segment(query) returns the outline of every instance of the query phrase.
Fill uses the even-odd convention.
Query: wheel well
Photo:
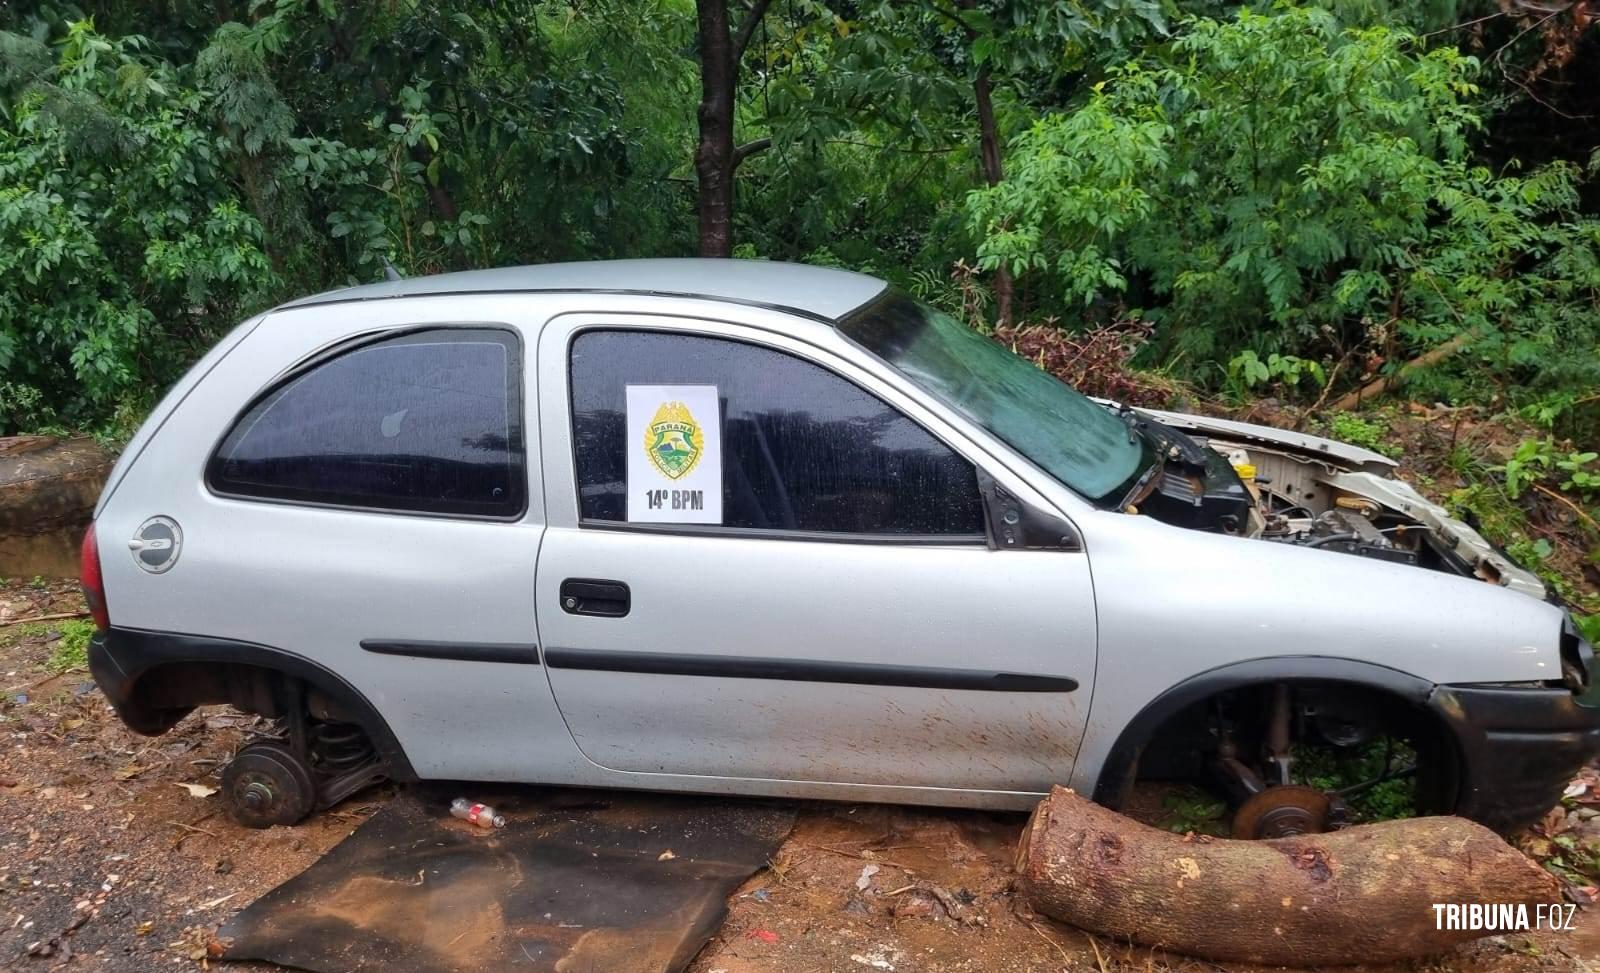
[[[281,671],[266,667],[242,663],[174,662],[155,667],[142,674],[134,685],[133,692],[144,707],[165,712],[181,711],[185,713],[200,705],[229,704],[243,711],[270,718],[286,716],[294,698],[293,688],[297,682],[305,687],[306,702],[314,710],[320,706],[329,713],[323,719],[360,723],[362,714],[351,711],[316,688]]]
[[[287,653],[283,658],[300,664],[280,667],[240,662],[176,661],[157,664],[141,673],[132,686],[129,697],[131,725],[148,734],[164,733],[199,705],[226,704],[246,712],[270,718],[290,717],[298,705],[314,720],[357,725],[368,737],[386,766],[386,776],[400,780],[416,780],[413,769],[385,720],[359,692],[327,671]]]
[[[1359,695],[1371,701],[1382,717],[1416,739],[1419,751],[1428,749],[1430,804],[1438,803],[1435,813],[1450,813],[1459,797],[1461,754],[1451,725],[1426,704],[1434,684],[1384,666],[1336,659],[1293,658],[1277,660],[1257,660],[1203,673],[1169,689],[1146,706],[1125,728],[1107,756],[1094,791],[1094,800],[1113,809],[1124,806],[1147,758],[1159,759],[1161,739],[1183,734],[1184,750],[1198,758],[1203,749],[1194,746],[1195,733],[1204,731],[1204,725],[1196,726],[1198,716],[1220,700],[1249,705],[1250,697],[1285,684],[1299,692],[1309,689]]]

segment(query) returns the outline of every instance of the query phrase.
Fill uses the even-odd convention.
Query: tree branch
[[[1417,35],[1415,39],[1420,40],[1466,28],[1507,15],[1504,11],[1496,11],[1496,12],[1464,22],[1440,29]]]
[[[762,137],[735,147],[732,154],[730,168],[735,169],[749,156],[764,151],[772,146],[772,137]]]
[[[944,6],[936,0],[929,0],[925,5],[937,14],[941,15],[950,20],[970,36],[974,33],[961,17],[958,11],[954,8]]]
[[[756,0],[750,7],[734,35],[732,43],[732,57],[735,65],[741,60],[757,26],[761,23],[772,0]]]
[[[1505,51],[1514,45],[1528,34],[1540,28],[1554,18],[1567,11],[1570,7],[1563,7],[1549,13],[1522,30],[1495,51],[1487,60],[1492,62],[1497,61],[1504,55]]]

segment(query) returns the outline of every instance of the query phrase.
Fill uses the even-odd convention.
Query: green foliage
[[[1548,853],[1536,855],[1544,867],[1575,889],[1594,885],[1600,878],[1600,840],[1589,834],[1574,831],[1560,834],[1549,840]]]
[[[1298,389],[1302,378],[1307,379],[1307,385],[1316,388],[1325,387],[1327,380],[1326,372],[1321,363],[1291,355],[1269,354],[1263,361],[1253,349],[1246,349],[1228,361],[1226,387],[1236,398],[1243,398],[1247,391],[1276,384],[1292,390]]]
[[[198,123],[204,100],[137,38],[105,39],[82,21],[71,24],[55,55],[17,35],[4,35],[4,47],[27,51],[31,74],[8,73],[2,97],[8,121],[0,130],[0,352],[0,433],[52,425],[87,425],[104,419],[126,400],[145,402],[221,332],[259,302],[277,283],[266,256],[262,227],[230,183],[225,142]]]
[[[1158,825],[1164,829],[1179,834],[1191,833],[1226,836],[1228,832],[1227,805],[1216,797],[1196,787],[1189,785],[1176,785],[1162,794],[1162,814]]]
[[[1422,352],[1458,337],[1465,346],[1452,365],[1479,389],[1515,378],[1535,387],[1600,375],[1596,355],[1577,360],[1561,350],[1600,344],[1600,222],[1579,214],[1581,170],[1557,162],[1524,175],[1492,173],[1470,161],[1469,140],[1480,128],[1476,62],[1448,46],[1427,51],[1409,33],[1385,27],[1346,29],[1324,10],[1283,8],[1270,15],[1242,11],[1234,21],[1190,20],[1178,40],[1114,71],[1074,112],[1047,115],[1013,142],[1007,182],[971,194],[968,209],[984,266],[1043,275],[1062,300],[1082,304],[1121,299],[1143,307],[1160,323],[1155,349],[1195,361],[1230,360],[1236,374],[1261,375],[1240,353],[1295,355],[1312,361],[1369,347]],[[1471,390],[1436,379],[1443,389]]]
[[[1365,823],[1409,817],[1415,814],[1415,778],[1408,776],[1391,776],[1417,762],[1416,752],[1402,741],[1389,737],[1380,737],[1355,748],[1338,748],[1327,746],[1297,746],[1293,748],[1293,774],[1295,781],[1324,791],[1346,791],[1347,803],[1357,822]]]
[[[1600,613],[1595,614],[1574,616],[1578,626],[1584,638],[1592,644],[1600,644]]]
[[[36,37],[0,32],[0,424],[0,432],[53,429],[117,433],[118,416],[134,421],[201,351],[248,314],[285,297],[381,276],[385,258],[414,273],[571,257],[682,249],[689,221],[682,194],[664,179],[688,144],[681,124],[659,134],[624,130],[623,85],[659,90],[661,75],[615,77],[683,57],[663,51],[684,32],[651,29],[664,10],[619,4],[608,21],[577,22],[556,3],[517,13],[470,3],[364,9],[302,0],[255,3],[252,23],[225,23],[201,40],[188,63],[171,62],[142,36],[105,37],[87,20],[34,23]],[[646,169],[627,201],[616,197],[637,166]],[[626,40],[600,33],[620,21],[634,28]]]
[[[97,627],[88,619],[72,619],[66,621],[47,623],[36,622],[7,627],[0,625],[0,644],[12,644],[23,638],[45,639],[54,636],[49,654],[44,663],[44,668],[55,675],[87,668],[87,648]],[[44,587],[42,579],[35,579],[38,587]]]
[[[1512,560],[1537,575],[1570,607],[1580,629],[1591,639],[1600,632],[1600,597],[1580,579],[1585,564],[1600,564],[1600,548],[1593,545],[1599,534],[1592,529],[1600,509],[1583,510],[1574,500],[1594,500],[1593,494],[1568,499],[1580,520],[1575,526],[1578,543],[1587,549],[1587,554],[1567,552],[1560,557],[1548,530],[1536,530],[1529,519],[1526,496],[1535,483],[1553,490],[1570,471],[1561,468],[1563,463],[1585,474],[1596,461],[1589,453],[1563,450],[1547,439],[1526,439],[1520,442],[1504,464],[1485,464],[1465,452],[1454,458],[1457,471],[1466,484],[1450,493],[1447,504],[1455,515],[1473,523],[1488,540],[1501,546]]]
[[[1514,500],[1534,483],[1547,479],[1564,491],[1571,491],[1587,501],[1600,497],[1600,454],[1590,450],[1576,451],[1559,449],[1551,438],[1527,439],[1520,441],[1506,462],[1491,469],[1504,476],[1506,493]]]
[[[1372,415],[1364,416],[1346,412],[1335,412],[1328,415],[1325,421],[1328,436],[1338,441],[1376,451],[1392,458],[1400,456],[1400,449],[1391,442],[1389,427]]]
[[[1444,344],[1456,353],[1406,376],[1410,394],[1526,405],[1556,437],[1590,443],[1600,431],[1600,232],[1583,156],[1494,130],[1514,89],[1457,48],[1455,0],[1317,0],[1314,7],[1190,5],[1181,23],[1161,0],[979,0],[973,5],[802,0],[769,6],[746,52],[735,102],[736,140],[749,150],[736,170],[735,238],[741,253],[870,270],[989,329],[997,306],[977,266],[1014,270],[1020,322],[1085,331],[1135,318],[1153,327],[1137,364],[1237,398],[1266,393],[1305,404]],[[693,252],[698,69],[692,0],[534,0],[518,5],[456,0],[378,4],[261,0],[222,9],[194,0],[146,4],[47,0],[0,11],[0,431],[126,432],[172,379],[230,325],[285,297],[380,277],[386,260],[408,275],[524,262]],[[980,77],[991,89],[1006,178],[985,189],[975,94]],[[1591,466],[1559,472],[1552,459],[1549,482],[1593,489]],[[1538,168],[1503,162],[1524,147]]]

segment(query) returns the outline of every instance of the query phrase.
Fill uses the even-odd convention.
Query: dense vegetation
[[[1593,553],[1600,461],[1584,446],[1600,436],[1600,94],[1588,81],[1600,59],[1588,8],[1464,0],[1306,0],[1310,6],[1150,0],[745,0],[219,0],[0,2],[0,432],[68,430],[125,436],[168,382],[233,323],[288,296],[381,277],[386,260],[406,274],[563,259],[704,253],[837,264],[880,274],[1103,390],[1238,404],[1264,395],[1299,407],[1298,420],[1383,442],[1345,412],[1364,398],[1477,407],[1527,425],[1507,449],[1461,458],[1462,505],[1504,525],[1499,538],[1538,546],[1514,515],[1539,491],[1559,493]]]

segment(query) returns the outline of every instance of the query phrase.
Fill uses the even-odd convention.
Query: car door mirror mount
[[[1079,551],[1083,549],[1081,538],[1075,527],[1065,519],[1019,500],[990,476],[979,469],[978,475],[981,494],[984,502],[986,534],[991,550]]]

